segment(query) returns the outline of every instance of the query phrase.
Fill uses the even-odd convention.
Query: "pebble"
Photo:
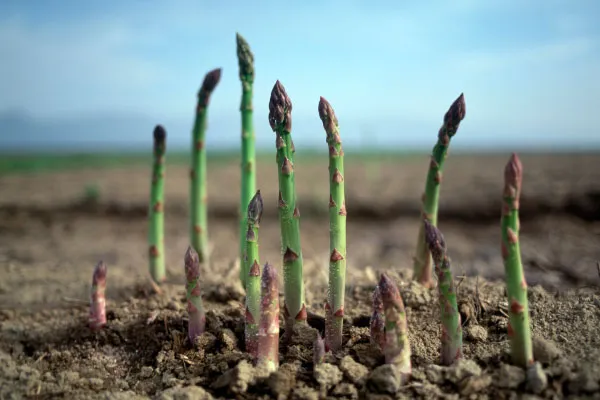
[[[473,342],[483,342],[487,341],[488,336],[488,332],[485,328],[480,325],[471,325],[466,327],[465,331],[467,339],[471,340]]]
[[[352,357],[347,355],[348,356],[343,357],[340,363],[340,368],[348,379],[353,383],[362,383],[367,376],[369,372],[367,367],[355,361]]]

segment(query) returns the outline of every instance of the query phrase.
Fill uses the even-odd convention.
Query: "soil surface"
[[[147,216],[150,168],[140,167],[0,176],[0,399],[40,398],[91,399],[253,399],[536,398],[600,398],[600,274],[596,263],[600,253],[600,155],[521,155],[525,171],[521,210],[521,248],[528,285],[537,368],[527,371],[511,366],[506,332],[507,320],[499,226],[503,168],[509,154],[482,156],[449,155],[442,185],[439,225],[445,236],[457,281],[464,326],[465,360],[452,367],[439,367],[439,313],[436,288],[427,290],[411,282],[411,264],[419,221],[420,198],[428,163],[427,156],[364,163],[347,160],[348,260],[344,349],[340,354],[327,356],[325,365],[313,366],[312,351],[315,329],[322,332],[329,251],[327,161],[298,162],[295,169],[300,208],[305,278],[310,327],[297,332],[291,343],[281,345],[280,371],[268,376],[254,368],[243,346],[244,293],[238,282],[238,223],[239,165],[209,165],[209,232],[212,249],[211,265],[203,266],[203,295],[207,310],[207,331],[199,344],[188,343],[185,305],[183,255],[188,245],[188,170],[180,166],[167,166],[165,238],[169,278],[158,294],[150,283],[147,271]],[[368,325],[372,292],[380,272],[386,271],[398,282],[407,308],[414,374],[410,382],[401,385],[377,348],[369,344]],[[277,191],[275,162],[258,163],[258,186],[263,194],[265,211],[260,230],[261,261],[281,265],[279,230],[276,207]],[[86,327],[92,269],[100,259],[108,263],[108,325],[96,334]]]

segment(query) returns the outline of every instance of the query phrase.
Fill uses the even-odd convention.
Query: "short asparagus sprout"
[[[326,141],[329,149],[329,179],[330,191],[329,206],[330,246],[328,299],[326,305],[326,344],[328,349],[335,352],[342,347],[342,339],[344,308],[345,282],[346,272],[346,211],[344,187],[344,154],[338,127],[338,120],[332,107],[327,100],[321,96],[318,109],[320,118],[327,135]]]
[[[456,133],[462,120],[463,120],[466,114],[466,107],[463,93],[453,103],[445,114],[443,124],[438,133],[438,140],[433,149],[425,187],[425,191],[422,196],[422,218],[430,221],[432,225],[437,226],[438,207],[440,190],[440,185],[442,181],[442,174],[444,165],[451,139]],[[416,252],[414,259],[413,278],[426,287],[431,287],[433,283],[432,276],[432,262],[429,250],[425,242],[424,225],[420,224]]]
[[[106,325],[106,302],[105,293],[106,287],[107,265],[101,260],[94,269],[92,281],[90,301],[89,326],[91,330],[97,330]]]
[[[279,365],[279,293],[277,271],[271,264],[267,263],[263,269],[261,284],[261,307],[260,312],[258,352],[257,363],[259,366],[263,366],[269,371],[276,371]]]
[[[305,298],[303,276],[303,261],[300,236],[300,212],[296,203],[296,197],[294,163],[294,148],[291,135],[292,120],[291,119],[292,103],[282,84],[278,80],[272,89],[269,107],[269,122],[272,129],[276,134],[276,139],[279,191],[278,204],[283,256],[284,294],[285,302],[284,313],[286,321],[286,336],[291,335],[294,323],[306,323],[307,315],[305,304]]]
[[[259,226],[263,210],[263,202],[259,189],[250,202],[247,209],[247,231],[245,236],[246,242],[246,252],[243,266],[245,270],[249,271],[247,280],[246,297],[246,321],[245,330],[246,350],[255,358],[257,354],[258,340],[258,325],[260,318],[260,298],[261,294],[260,279],[260,273],[258,237]]]
[[[411,352],[408,336],[408,329],[404,304],[399,291],[395,283],[383,272],[380,279],[379,285],[385,316],[385,342],[383,348],[386,363],[395,365],[404,382],[412,375]]]
[[[148,237],[149,245],[149,268],[151,277],[155,283],[159,284],[164,281],[166,272],[165,261],[164,238],[164,196],[165,168],[166,132],[163,126],[157,125],[154,130],[153,164],[151,188],[149,216],[149,233]]]
[[[325,352],[325,342],[319,332],[317,332],[315,340],[313,346],[313,364],[316,365],[321,364],[324,362]]]
[[[221,69],[217,68],[207,73],[198,94],[196,114],[192,135],[192,165],[190,173],[191,184],[190,191],[191,224],[190,231],[191,244],[198,254],[199,259],[201,263],[208,264],[209,260],[207,221],[207,189],[206,185],[207,173],[207,164],[205,144],[205,137],[207,125],[207,115],[210,97],[220,80],[221,74]]]
[[[527,292],[527,285],[522,266],[519,239],[519,202],[522,184],[523,168],[517,155],[513,153],[505,168],[504,175],[504,186],[501,225],[502,236],[501,251],[504,262],[509,308],[509,317],[508,332],[511,348],[511,356],[514,364],[523,367],[529,366],[534,363]]]
[[[240,259],[243,263],[246,243],[246,215],[247,207],[255,190],[256,182],[255,159],[255,142],[253,122],[253,107],[252,102],[254,77],[255,73],[254,68],[254,57],[246,40],[238,33],[236,35],[237,51],[237,55],[239,66],[239,77],[242,84],[242,96],[240,109],[242,129],[241,140],[241,181],[240,204]],[[240,270],[240,278],[244,287],[246,287],[246,281],[248,277],[249,270],[245,264]]]
[[[188,316],[189,320],[188,325],[188,338],[193,345],[197,338],[204,332],[206,319],[201,293],[199,277],[200,275],[200,263],[198,254],[190,245],[185,254],[186,295]]]
[[[462,339],[463,341],[461,318],[457,304],[457,296],[452,273],[450,260],[447,255],[446,244],[442,232],[428,221],[424,219],[424,226],[426,241],[430,250],[438,279],[439,303],[442,329],[441,340],[441,363],[444,365],[450,365],[463,357],[462,346]]]
[[[373,303],[373,309],[372,314],[370,320],[370,342],[378,347],[383,350],[385,343],[385,319],[383,303],[381,298],[381,294],[379,286],[376,286],[374,290],[372,299]]]

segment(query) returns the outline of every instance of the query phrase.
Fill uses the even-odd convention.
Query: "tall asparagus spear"
[[[106,306],[105,293],[106,285],[107,265],[101,260],[96,266],[93,272],[92,286],[91,289],[90,304],[89,323],[90,329],[95,330],[102,328],[106,323]]]
[[[260,281],[260,272],[258,244],[258,234],[259,226],[263,210],[263,202],[259,189],[250,202],[247,208],[247,213],[246,252],[243,266],[245,270],[249,271],[246,289],[246,320],[245,331],[246,349],[252,356],[256,357],[258,342],[258,325],[260,318],[260,298],[261,294]]]
[[[301,247],[299,219],[300,213],[296,203],[296,195],[294,175],[293,158],[294,148],[291,135],[292,120],[291,118],[292,104],[282,84],[278,80],[272,89],[269,107],[269,122],[272,129],[276,134],[276,138],[279,190],[278,204],[283,256],[284,290],[285,303],[284,314],[286,318],[286,335],[290,335],[293,329],[294,322],[301,323],[306,323],[307,315],[306,310],[303,277],[303,260]]]
[[[191,219],[191,244],[198,254],[201,263],[209,263],[208,246],[207,221],[207,201],[206,172],[207,166],[205,144],[205,135],[207,124],[207,113],[210,97],[215,88],[219,82],[221,75],[221,69],[217,68],[207,73],[200,90],[198,94],[198,98],[195,121],[193,130],[192,155],[191,184],[190,197]]]
[[[509,316],[508,335],[510,340],[512,361],[517,365],[525,367],[534,363],[532,347],[531,330],[529,319],[529,313],[527,293],[527,285],[522,266],[519,241],[519,202],[522,183],[522,165],[517,155],[513,153],[505,168],[504,175],[505,184],[504,188],[501,224],[502,232],[502,238],[501,251],[504,262],[509,306]]]
[[[329,212],[330,240],[330,254],[328,299],[326,305],[326,344],[328,349],[335,352],[341,348],[342,343],[346,266],[346,211],[344,187],[344,154],[338,127],[338,121],[334,111],[329,102],[321,96],[318,109],[320,117],[327,135],[326,141],[329,148],[329,179],[330,189]]]
[[[259,330],[258,357],[257,364],[265,366],[268,371],[274,371],[278,369],[279,361],[279,295],[277,271],[271,264],[266,263],[263,270],[261,285],[261,302]]]
[[[165,278],[165,272],[164,229],[164,190],[165,168],[166,132],[163,126],[157,125],[154,130],[153,165],[149,215],[149,233],[148,237],[149,245],[149,268],[152,279],[158,284],[162,283]]]
[[[198,254],[190,245],[185,254],[184,263],[185,261],[186,287],[187,308],[189,317],[188,328],[188,337],[192,345],[198,337],[204,332],[206,318],[202,299],[199,279],[200,271],[200,262]]]
[[[381,297],[381,293],[379,287],[380,286],[376,286],[373,293],[373,309],[372,314],[370,320],[370,341],[374,344],[383,350],[385,343],[385,319],[383,303]]]
[[[243,265],[245,245],[246,245],[246,213],[248,204],[255,190],[256,183],[255,166],[255,141],[253,123],[253,107],[252,103],[254,75],[254,57],[246,40],[238,33],[236,34],[237,48],[237,54],[239,66],[239,75],[242,86],[242,96],[240,109],[242,121],[241,168],[240,225],[240,255],[241,265]],[[240,269],[240,278],[245,288],[249,270],[244,267]]]
[[[429,220],[435,227],[437,224],[438,207],[440,186],[442,180],[442,174],[444,165],[451,139],[456,133],[459,127],[460,123],[464,118],[466,114],[466,104],[462,93],[453,103],[445,114],[443,124],[438,133],[438,140],[432,151],[432,155],[426,182],[425,191],[422,197],[422,218]],[[432,266],[430,253],[425,242],[424,226],[420,223],[416,252],[413,269],[413,278],[423,285],[430,288],[433,283],[432,278]]]
[[[405,311],[404,304],[396,284],[383,272],[379,282],[379,286],[385,314],[385,342],[383,348],[386,363],[396,365],[404,380],[407,380],[412,373],[411,356],[411,351],[408,336],[408,330]]]
[[[424,219],[424,226],[426,241],[430,250],[438,279],[439,301],[442,328],[441,343],[441,363],[444,365],[450,365],[455,361],[462,358],[462,331],[461,318],[458,310],[457,299],[451,267],[450,260],[447,255],[445,241],[442,232],[428,221]]]

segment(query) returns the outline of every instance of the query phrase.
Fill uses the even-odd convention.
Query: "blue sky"
[[[3,0],[0,5],[0,111],[26,113],[42,125],[49,121],[134,116],[145,122],[129,130],[131,140],[146,141],[154,123],[164,123],[175,146],[188,145],[196,93],[206,71],[221,66],[224,74],[210,105],[209,144],[239,146],[239,114],[240,88],[235,48],[235,32],[239,32],[249,41],[256,58],[255,123],[258,143],[265,148],[274,144],[267,117],[269,93],[278,78],[292,99],[295,142],[315,147],[324,146],[324,136],[317,112],[319,96],[327,98],[337,112],[343,137],[350,146],[373,145],[401,148],[432,147],[446,108],[464,91],[468,113],[453,147],[600,147],[600,136],[596,116],[600,107],[600,1],[558,0],[348,1],[150,1]],[[85,133],[73,129],[62,132],[62,139],[85,142]]]

